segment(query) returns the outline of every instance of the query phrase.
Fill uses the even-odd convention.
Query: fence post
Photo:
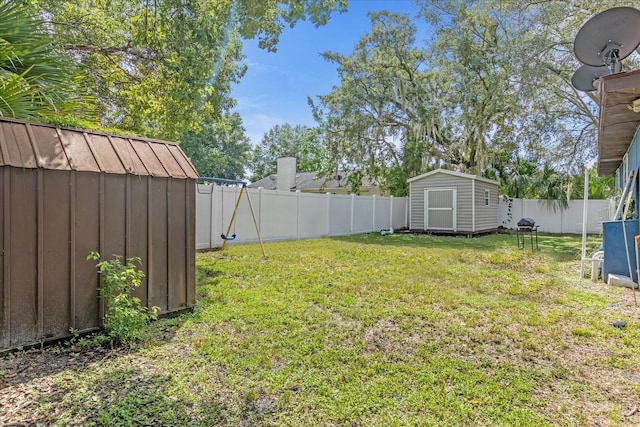
[[[390,196],[390,206],[389,227],[387,228],[392,229],[393,227],[393,216],[394,200],[394,196]]]
[[[405,219],[404,217],[405,224],[405,228],[410,229],[411,224],[410,223],[410,218],[411,202],[411,198],[410,196],[405,198]]]
[[[327,237],[329,237],[331,232],[331,227],[330,229],[331,221],[331,217],[330,219],[331,213],[331,209],[330,205],[331,199],[331,193],[327,192],[326,194],[325,192],[326,198],[326,233]]]
[[[258,214],[257,212],[258,218],[258,227],[260,231],[260,233],[262,233],[263,227],[262,222],[263,200],[263,193],[264,187],[259,187],[258,190],[258,204],[259,202],[258,209]]]
[[[351,196],[351,203],[350,222],[350,233],[353,234],[354,230],[354,214],[355,198],[355,194],[352,193]]]
[[[296,190],[296,240],[300,240],[300,190]]]
[[[214,202],[216,187],[215,183],[211,183],[212,187],[210,195],[209,205],[209,215],[210,213],[209,220],[209,247],[210,249],[214,247],[214,232],[216,224],[215,204]]]
[[[372,231],[375,231],[376,227],[376,195],[372,195]]]

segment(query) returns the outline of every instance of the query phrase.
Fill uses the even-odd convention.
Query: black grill
[[[538,227],[533,219],[526,217],[519,220],[517,224],[516,235],[517,233],[518,249],[524,249],[525,245],[525,238],[528,233],[531,240],[531,249],[534,250],[534,240],[535,242],[535,249],[538,250]]]
[[[518,227],[528,228],[532,228],[535,226],[535,222],[533,219],[529,218],[522,218],[517,222]]]

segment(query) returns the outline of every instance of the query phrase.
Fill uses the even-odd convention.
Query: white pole
[[[584,264],[586,260],[586,248],[587,226],[588,205],[588,201],[589,169],[585,166],[584,186],[583,201],[583,212],[582,235],[581,264],[580,279],[584,278]]]

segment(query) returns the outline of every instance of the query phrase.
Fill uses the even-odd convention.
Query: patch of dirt
[[[108,359],[123,355],[127,351],[120,349],[96,348],[79,351],[71,347],[66,348],[56,345],[52,345],[43,348],[33,349],[6,354],[0,358],[0,414],[0,426],[11,425],[48,425],[51,419],[38,417],[34,419],[31,414],[37,413],[37,404],[36,398],[41,394],[55,395],[60,392],[55,381],[55,375],[66,370],[81,370],[95,364],[99,364]],[[55,406],[50,410],[50,416],[55,419]]]

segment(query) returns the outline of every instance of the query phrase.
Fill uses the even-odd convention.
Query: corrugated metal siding
[[[3,254],[0,258],[0,348],[6,348],[8,345],[8,335],[6,332],[8,325],[8,316],[7,305],[8,289],[5,288],[5,265],[8,260],[4,250],[5,244],[5,235],[4,231],[5,225],[5,211],[8,211],[8,198],[5,192],[5,176],[8,176],[9,168],[0,168],[0,254]],[[2,156],[2,152],[0,150],[0,157]]]
[[[497,228],[497,186],[482,180],[475,180],[475,194],[473,194],[473,179],[444,173],[436,173],[429,176],[410,182],[410,198],[411,202],[410,217],[410,229],[420,230],[424,229],[424,189],[453,188],[457,189],[456,208],[457,233],[478,232]],[[490,189],[491,201],[490,206],[484,206],[484,189]],[[476,220],[475,231],[473,225],[473,198],[475,198]]]
[[[70,327],[83,331],[99,328],[103,310],[98,299],[99,278],[94,262],[85,260],[89,252],[98,251],[106,258],[116,255],[141,258],[146,277],[135,293],[147,306],[159,306],[164,313],[195,305],[195,171],[178,146],[169,143],[83,132],[21,122],[0,120],[0,305],[0,350],[68,336]]]

